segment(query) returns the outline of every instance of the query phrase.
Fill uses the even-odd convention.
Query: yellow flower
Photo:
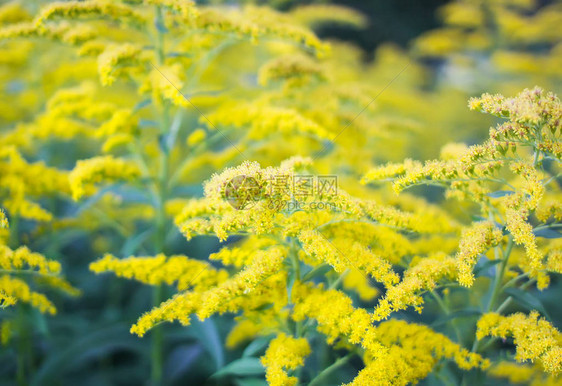
[[[187,145],[192,147],[197,145],[204,141],[207,135],[205,130],[200,128],[195,130],[188,136],[188,137],[186,141]]]
[[[195,313],[202,320],[216,313],[220,313],[237,311],[243,304],[243,297],[252,293],[260,283],[278,272],[285,256],[285,251],[279,247],[274,247],[267,250],[257,252],[251,264],[232,277],[205,291],[185,292],[180,293],[143,315],[131,329],[132,333],[142,336],[150,329],[160,322],[177,320],[186,326],[190,321],[190,314]]]
[[[9,226],[8,218],[7,218],[5,213],[3,209],[0,209],[0,228],[8,228]]]
[[[178,290],[186,290],[190,288],[195,288],[198,290],[205,290],[225,280],[228,276],[227,272],[223,270],[217,270],[209,266],[208,263],[190,259],[187,256],[177,255],[167,257],[162,254],[152,257],[131,257],[124,259],[119,259],[107,253],[103,258],[90,264],[90,270],[96,273],[111,271],[119,277],[124,277],[130,279],[134,279],[146,284],[153,285],[159,285],[165,283],[169,285],[176,284]]]
[[[261,362],[266,369],[266,379],[269,385],[276,386],[296,385],[299,380],[295,377],[289,377],[286,370],[293,370],[304,365],[304,358],[310,354],[311,350],[307,340],[303,338],[294,338],[281,333],[271,341],[263,357],[261,358]]]
[[[345,7],[332,4],[312,4],[308,5],[301,5],[293,9],[290,13],[293,18],[306,25],[313,26],[317,24],[328,23],[335,23],[352,25],[358,28],[365,28],[368,22],[364,15],[350,8]]]
[[[95,184],[102,182],[112,182],[122,180],[127,180],[136,179],[140,174],[140,170],[137,165],[131,162],[109,156],[101,156],[78,161],[75,167],[69,175],[69,179],[73,197],[76,201],[86,195],[93,194],[96,190]]]
[[[562,336],[558,330],[547,321],[539,317],[539,312],[533,311],[528,315],[517,313],[507,316],[502,316],[495,313],[484,314],[478,322],[477,338],[480,339],[488,335],[505,339],[512,336],[516,347],[516,352],[515,359],[520,362],[540,360],[546,372],[557,376],[562,370],[562,348],[560,344],[562,341]]]
[[[56,309],[52,302],[44,295],[40,293],[31,290],[28,284],[22,280],[17,278],[12,278],[7,275],[2,275],[0,278],[0,290],[4,297],[12,298],[22,302],[27,303],[36,308],[43,313],[56,314]]]
[[[403,385],[414,384],[428,375],[439,361],[443,359],[453,359],[461,369],[466,370],[479,367],[486,368],[490,363],[478,354],[472,353],[459,345],[451,341],[444,335],[435,332],[429,327],[398,320],[392,320],[380,324],[376,329],[381,342],[389,350],[379,355],[366,355],[364,359],[366,363],[365,367],[349,385]]]
[[[372,253],[366,248],[357,243],[351,243],[340,240],[329,241],[325,236],[318,232],[308,230],[300,233],[298,238],[306,252],[314,257],[331,265],[335,271],[341,274],[348,269],[357,269],[371,276],[388,287],[398,282],[399,278],[392,270],[392,265],[378,256]]]
[[[488,372],[492,377],[503,378],[514,384],[528,384],[532,386],[555,386],[560,383],[557,376],[549,375],[545,374],[543,369],[538,362],[533,365],[523,365],[506,361],[502,361],[491,368]]]
[[[106,16],[119,21],[129,21],[138,23],[142,23],[145,19],[131,7],[125,4],[106,0],[90,0],[88,1],[83,1],[55,2],[48,5],[42,9],[39,15],[35,20],[36,25],[42,25],[51,20],[58,18],[62,18],[77,19],[81,17],[87,18],[94,16]]]
[[[347,338],[351,344],[359,344],[365,349],[377,354],[386,350],[378,341],[376,330],[367,311],[361,308],[354,308],[351,300],[345,293],[335,290],[325,290],[320,287],[316,288],[306,285],[296,283],[293,293],[293,300],[295,305],[292,317],[295,321],[301,321],[307,318],[316,320],[318,324],[318,330],[327,336],[328,343],[333,344],[337,338]],[[331,306],[326,307],[327,303]]]
[[[142,51],[141,47],[128,43],[124,43],[124,44],[111,46],[107,47],[98,57],[98,70],[100,77],[101,84],[104,86],[108,86],[114,83],[119,75],[124,74],[131,70],[129,67],[138,65],[139,61],[139,57]]]
[[[481,254],[485,253],[489,249],[499,243],[503,237],[502,233],[493,223],[485,222],[480,223],[476,223],[469,227],[463,230],[457,255],[458,282],[465,287],[473,286],[474,278],[472,271]]]
[[[373,313],[373,319],[377,321],[385,319],[393,312],[413,306],[417,311],[421,313],[423,302],[422,294],[424,290],[429,291],[434,289],[439,281],[445,278],[453,279],[456,273],[456,260],[445,255],[437,254],[430,257],[420,258],[417,263],[413,262],[404,274],[402,281],[396,285],[389,288],[386,293],[385,297],[378,303]]]

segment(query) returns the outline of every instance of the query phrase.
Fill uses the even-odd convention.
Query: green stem
[[[152,335],[151,360],[151,385],[156,386],[162,384],[163,364],[163,333],[162,326],[157,326],[153,328]],[[156,285],[153,290],[153,304],[158,305],[162,302],[162,285]]]
[[[9,245],[12,249],[16,249],[19,245],[19,216],[17,215],[13,215],[10,219],[10,226],[9,231],[10,229]]]
[[[509,288],[519,281],[519,280],[529,276],[529,273],[523,273],[514,278],[510,280],[503,286],[501,290],[502,292],[506,289]]]
[[[513,300],[513,296],[509,296],[509,297],[505,299],[503,303],[496,309],[495,313],[500,313],[504,311],[510,304]],[[536,282],[536,279],[533,279],[522,285],[519,289],[524,290],[525,290],[530,287],[530,286]]]
[[[298,259],[297,252],[296,240],[292,237],[291,244],[291,248],[290,252],[291,264],[294,274],[295,278],[295,282],[301,280],[301,276],[300,263]],[[302,321],[298,321],[295,325],[295,335],[298,339],[304,334],[303,325]],[[288,300],[291,302],[291,299]],[[291,293],[292,295],[292,290]]]
[[[504,252],[502,260],[497,270],[497,273],[495,277],[491,296],[487,307],[486,308],[486,312],[490,312],[494,306],[497,301],[498,297],[501,295],[502,283],[503,278],[509,257],[511,253],[514,243],[513,236],[510,235],[508,243]],[[473,344],[472,351],[477,352],[479,348],[480,344],[480,340],[475,339]]]
[[[348,273],[349,273],[349,269],[348,269],[340,275],[338,277],[334,282],[330,284],[329,289],[336,289],[343,280]]]
[[[440,307],[443,311],[446,316],[449,316],[451,313],[448,307],[443,300],[435,291],[431,290],[430,292],[437,302]],[[451,326],[453,327],[458,343],[462,345],[462,337],[459,329],[454,320],[451,321]]]
[[[331,365],[319,373],[309,384],[309,386],[315,386],[326,384],[324,381],[324,378],[339,367],[346,363],[352,358],[355,353],[350,353],[345,356],[338,359]]]
[[[534,228],[533,231],[537,231],[539,230],[557,228],[562,227],[562,224],[560,223],[553,223],[549,224],[540,226]]]
[[[157,179],[156,200],[155,199],[156,213],[155,253],[165,253],[166,221],[165,205],[168,197],[169,159],[169,150],[163,139],[167,133],[170,125],[169,116],[169,104],[166,100],[162,100],[162,104],[163,108],[161,117],[160,134],[161,138],[160,145],[159,169]],[[151,358],[151,385],[156,386],[162,384],[163,366],[163,333],[162,326],[158,326],[153,329],[152,337]],[[157,45],[156,45],[158,64],[163,65],[165,60],[164,43],[164,34],[158,30],[157,37]],[[153,290],[153,306],[156,307],[163,301],[163,285],[156,285]],[[163,12],[160,7],[156,7],[156,23],[163,25],[164,21]]]
[[[58,275],[53,273],[41,273],[41,272],[30,269],[20,269],[22,270],[14,269],[0,269],[0,274],[16,275],[20,274],[27,275],[31,275],[41,277],[58,277]]]
[[[27,338],[27,330],[25,312],[23,304],[17,304],[17,315],[19,334],[18,339],[17,362],[17,372],[16,376],[18,385],[23,386],[27,384],[26,379],[26,368]]]
[[[301,280],[300,263],[297,254],[298,254],[296,240],[297,239],[293,238],[291,240],[291,248],[290,255],[291,259],[292,267],[295,273],[295,278],[300,281]]]
[[[500,296],[503,277],[506,269],[508,260],[512,249],[514,244],[513,238],[514,237],[510,236],[504,255],[499,267],[494,281],[494,285],[491,297],[488,305],[486,309],[486,313],[487,312],[491,311],[497,301],[497,298]]]

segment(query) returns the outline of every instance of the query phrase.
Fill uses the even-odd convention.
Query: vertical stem
[[[151,359],[151,384],[154,386],[160,385],[162,382],[163,366],[163,352],[162,348],[163,344],[163,335],[162,326],[156,326],[153,330],[152,336]],[[159,305],[162,300],[162,285],[157,285],[153,290],[153,304]]]
[[[501,286],[503,278],[509,257],[511,253],[514,243],[513,236],[510,235],[508,243],[503,255],[503,257],[495,277],[491,296],[488,304],[486,308],[486,312],[490,312],[494,306],[497,300],[501,293]],[[472,349],[473,352],[477,352],[480,344],[480,340],[475,339]]]
[[[500,296],[501,292],[500,290],[501,288],[503,278],[509,257],[514,244],[513,238],[510,234],[508,243],[501,262],[496,275],[493,288],[491,297],[490,298],[489,303],[486,309],[486,312],[490,312],[494,306],[497,301],[497,298]]]
[[[159,166],[155,201],[156,211],[155,253],[165,253],[166,219],[165,206],[168,194],[169,164],[169,150],[164,139],[169,129],[169,105],[167,101],[162,100],[162,112],[160,122],[160,143]],[[152,337],[151,358],[151,385],[156,386],[162,384],[163,366],[163,333],[162,326],[156,326],[153,331]],[[160,7],[155,8],[157,31],[156,47],[158,64],[163,65],[165,60],[164,45],[164,36],[161,30],[164,23],[163,12]],[[158,306],[163,300],[163,285],[156,285],[153,290],[153,306]]]
[[[294,289],[294,283],[301,280],[300,262],[298,258],[298,248],[296,238],[292,237],[290,239],[290,249],[289,253],[291,261],[291,267],[293,271],[294,276],[293,289],[291,289],[291,297]],[[294,334],[296,338],[301,338],[305,333],[305,328],[302,321],[297,321],[294,326],[295,326]],[[299,367],[295,374],[296,378],[300,380],[302,373],[302,367]],[[291,299],[289,297],[288,302],[291,303]],[[290,316],[287,317],[290,318]]]
[[[17,215],[13,215],[10,219],[9,230],[10,231],[9,238],[9,244],[10,248],[15,249],[19,246],[19,216]]]
[[[16,377],[18,385],[22,386],[27,384],[26,377],[26,368],[29,360],[28,355],[30,351],[29,346],[30,342],[28,338],[28,329],[24,304],[19,303],[16,305],[17,309],[18,341],[17,354],[17,364]],[[9,244],[10,248],[15,249],[19,247],[19,215],[13,215],[10,219],[10,227]]]
[[[439,295],[435,291],[431,290],[431,293],[446,316],[450,316],[450,311],[448,307]],[[458,343],[462,346],[462,337],[458,328],[455,322],[455,320],[451,320],[451,324],[456,335]]]
[[[297,253],[297,246],[295,238],[290,238],[291,245],[289,253],[291,261],[291,267],[293,271],[295,279],[295,282],[301,280],[300,263],[298,259]],[[302,322],[300,321],[295,324],[295,337],[301,337],[303,333],[303,329]],[[291,303],[291,298],[287,300]],[[292,295],[292,290],[291,293]]]
[[[18,385],[23,386],[27,384],[26,379],[26,368],[27,336],[27,331],[25,319],[25,313],[23,308],[23,304],[17,304],[17,315],[19,334],[18,338],[17,361],[17,372],[16,376]]]
[[[490,312],[493,308],[498,298],[501,294],[502,282],[505,271],[509,257],[511,253],[514,243],[513,237],[511,234],[509,237],[508,243],[502,257],[502,260],[495,276],[493,285],[492,292],[489,302],[486,308],[486,312]],[[478,352],[482,341],[475,337],[474,341],[471,352]],[[464,386],[468,384],[466,373],[463,377],[461,384]],[[481,376],[481,373],[478,375]]]

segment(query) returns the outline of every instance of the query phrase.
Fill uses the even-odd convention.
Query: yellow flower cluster
[[[185,108],[191,106],[184,96],[181,91],[185,82],[182,78],[182,71],[180,66],[174,65],[176,66],[159,66],[158,69],[152,69],[145,81],[141,86],[139,90],[141,93],[152,92],[152,98],[156,103],[160,103],[165,100],[170,101],[173,105]]]
[[[198,14],[197,9],[194,2],[189,0],[146,0],[145,3],[152,5],[165,7],[179,13],[183,17],[187,18],[199,15]]]
[[[266,379],[270,386],[286,386],[295,385],[299,382],[297,378],[288,376],[287,371],[296,369],[304,364],[304,358],[310,354],[311,350],[308,341],[303,338],[294,338],[281,333],[271,341],[264,355],[261,359],[261,362],[266,369]]]
[[[112,46],[107,47],[98,57],[98,70],[100,77],[101,84],[104,86],[108,86],[114,83],[118,75],[127,74],[130,66],[133,65],[138,65],[140,55],[142,51],[142,48],[129,43],[125,43],[120,45]]]
[[[4,210],[2,209],[0,209],[0,228],[8,228],[9,226],[9,222]]]
[[[0,278],[0,289],[3,297],[11,298],[22,302],[27,303],[36,308],[43,313],[56,314],[56,309],[54,305],[45,295],[31,290],[28,284],[23,280],[16,278],[12,278],[6,275],[2,275]]]
[[[288,311],[277,307],[262,307],[262,309],[257,309],[254,311],[247,311],[242,315],[236,317],[237,323],[230,331],[226,339],[226,347],[233,348],[242,343],[260,336],[266,336],[279,331],[283,329],[282,324],[287,317]]]
[[[309,318],[317,321],[319,331],[326,335],[328,343],[332,344],[338,339],[346,339],[353,344],[358,344],[375,355],[383,353],[387,350],[378,341],[376,329],[373,325],[369,314],[364,308],[355,308],[351,299],[341,291],[335,290],[325,290],[321,287],[317,287],[301,284],[294,289],[293,301],[295,305],[292,317],[297,322]],[[331,307],[326,307],[327,303]]]
[[[28,283],[18,278],[9,276],[23,273],[32,274],[32,279],[37,284],[62,291],[72,296],[76,296],[81,292],[72,286],[60,276],[61,266],[57,261],[49,260],[39,253],[31,252],[26,246],[13,250],[4,245],[0,244],[0,292],[2,299],[2,306],[7,306],[12,305],[19,301],[27,303],[45,313],[55,314],[56,310],[55,306],[43,294],[33,291]]]
[[[472,98],[469,103],[470,108],[495,115],[507,120],[490,130],[489,139],[483,144],[470,147],[452,145],[442,151],[442,159],[423,163],[407,160],[401,164],[391,164],[373,169],[363,177],[363,183],[384,179],[393,179],[395,191],[399,192],[414,185],[427,184],[445,188],[447,197],[476,202],[488,219],[493,214],[494,221],[501,221],[517,245],[524,245],[527,258],[519,262],[519,266],[537,281],[537,285],[541,290],[548,285],[549,279],[545,272],[544,255],[538,248],[535,235],[529,217],[538,209],[537,218],[542,221],[547,221],[551,214],[556,215],[556,205],[542,206],[542,201],[547,193],[547,182],[554,178],[555,170],[551,172],[552,176],[540,169],[543,159],[552,158],[551,147],[544,144],[558,143],[556,138],[560,134],[562,107],[556,95],[537,88],[525,90],[513,98],[486,94],[479,98]],[[475,234],[464,234],[458,255],[459,283],[467,287],[473,283],[471,271],[479,256],[490,247],[499,243],[501,236],[497,230],[487,236],[483,232],[477,242]],[[511,172],[511,179],[504,177]],[[478,233],[484,230],[474,228]]]
[[[359,205],[363,211],[366,217],[370,218],[378,223],[392,227],[411,231],[424,234],[429,233],[448,233],[455,232],[458,228],[458,224],[450,217],[444,213],[431,210],[431,207],[426,205],[423,210],[418,210],[413,213],[402,211],[393,206],[384,205],[371,201],[360,201]]]
[[[41,11],[39,15],[35,20],[36,25],[41,25],[47,22],[58,18],[69,19],[88,18],[94,16],[102,16],[109,17],[118,21],[128,21],[140,24],[144,22],[145,18],[131,7],[123,3],[106,0],[91,0],[87,1],[79,1],[57,2],[50,4]]]
[[[537,363],[532,366],[519,364],[506,361],[502,361],[491,368],[488,372],[492,376],[505,379],[514,384],[527,384],[533,386],[555,386],[559,384],[558,377],[551,375],[550,376],[545,374],[541,366]]]
[[[389,348],[385,354],[378,356],[365,356],[366,366],[349,385],[357,386],[364,385],[403,385],[414,384],[428,375],[439,361],[445,358],[453,359],[461,369],[468,370],[475,368],[485,368],[489,366],[489,362],[477,354],[472,353],[451,341],[445,336],[434,331],[428,327],[397,320],[380,323],[376,330],[382,344]]]
[[[422,307],[424,301],[422,295],[424,291],[430,291],[436,288],[438,282],[444,278],[454,279],[456,275],[457,260],[448,256],[441,254],[418,259],[417,265],[414,261],[405,272],[402,281],[396,285],[389,288],[386,293],[385,297],[378,303],[373,313],[373,319],[377,321],[387,318],[393,312],[405,309],[412,305],[417,311],[421,313]]]
[[[478,367],[485,368],[489,363],[479,355],[469,352],[443,335],[435,332],[428,327],[399,321],[382,322],[377,328],[372,325],[370,315],[363,309],[353,308],[351,299],[341,292],[301,285],[295,289],[295,308],[293,317],[297,322],[307,317],[318,321],[318,329],[328,337],[328,342],[333,343],[338,339],[347,338],[350,343],[356,344],[360,343],[366,351],[365,358],[366,366],[350,385],[379,384],[394,384],[405,385],[425,377],[430,373],[435,365],[443,358],[452,358],[463,370]],[[329,308],[324,305],[330,304]]]
[[[539,221],[546,223],[552,216],[558,222],[562,221],[562,203],[558,200],[554,198],[550,198],[544,201],[535,211],[535,215]]]
[[[472,271],[480,256],[492,247],[496,245],[502,240],[503,236],[502,232],[492,223],[486,222],[476,223],[469,227],[463,230],[459,245],[459,250],[456,256],[457,262],[458,275],[457,279],[460,284],[466,287],[472,286],[474,279]]]
[[[546,6],[537,1],[501,1],[483,2],[479,0],[462,0],[452,3],[448,3],[439,10],[444,23],[443,27],[426,32],[416,39],[415,52],[423,56],[456,57],[466,57],[475,51],[492,56],[497,70],[514,72],[520,76],[525,73],[538,74],[543,71],[556,73],[556,69],[551,70],[548,66],[538,66],[537,63],[544,63],[551,59],[555,62],[557,52],[556,48],[560,35],[553,31],[562,16],[562,12],[557,4]],[[539,55],[534,55],[530,47],[537,44],[544,46],[545,50]],[[511,59],[505,63],[498,63],[496,57],[504,53],[509,54]]]
[[[50,221],[53,215],[31,199],[40,197],[45,195],[50,196],[67,193],[69,189],[67,173],[48,167],[42,162],[28,163],[20,153],[12,146],[8,146],[0,149],[0,166],[2,173],[0,176],[0,187],[8,194],[0,198],[3,202],[3,206],[7,209],[11,216],[18,216],[24,218],[42,221]]]
[[[102,182],[112,182],[122,180],[129,180],[134,179],[140,175],[140,170],[136,164],[131,162],[108,155],[109,156],[100,156],[84,160],[78,161],[75,167],[71,172],[69,176],[70,186],[73,199],[78,200],[84,196],[93,194],[96,190],[95,184]]]
[[[316,258],[331,265],[335,271],[341,274],[348,269],[357,269],[370,275],[387,287],[389,287],[398,282],[399,278],[392,270],[392,265],[387,261],[374,254],[364,247],[357,243],[350,243],[343,240],[338,240],[330,241],[326,238],[321,233],[309,230],[300,233],[298,237],[304,251],[310,254]],[[341,251],[347,251],[344,255]]]
[[[41,254],[32,252],[26,247],[21,247],[14,251],[4,245],[0,245],[0,268],[7,271],[27,269],[34,270],[43,275],[56,274],[60,273],[60,263],[52,260],[48,260]]]
[[[239,243],[235,247],[223,248],[217,252],[209,255],[209,260],[218,260],[225,265],[231,265],[237,268],[249,265],[255,259],[257,251],[273,246],[278,242],[274,239],[264,238],[259,238],[255,236],[251,236]]]
[[[203,142],[206,138],[207,134],[205,130],[200,128],[195,130],[187,137],[186,142],[188,146],[192,147],[197,145]]]
[[[421,163],[408,159],[401,163],[387,163],[386,165],[374,168],[368,171],[361,179],[361,184],[366,184],[377,181],[380,181],[400,176],[404,174],[408,171],[413,169],[417,167],[421,167]]]
[[[253,139],[262,139],[273,133],[279,132],[287,137],[291,135],[295,135],[311,136],[318,140],[331,140],[335,134],[331,134],[328,130],[313,119],[305,116],[297,110],[293,108],[279,107],[264,103],[254,102],[250,104],[231,104],[227,103],[220,107],[209,115],[208,118],[214,125],[232,126],[238,128],[249,128],[249,137]],[[200,122],[204,124],[208,122],[204,117]],[[210,126],[209,130],[214,129]]]
[[[273,59],[262,66],[259,71],[258,76],[258,81],[261,85],[266,86],[271,82],[280,81],[284,81],[291,86],[300,86],[314,79],[323,80],[325,76],[320,65],[308,57],[301,54],[291,55]]]
[[[309,5],[302,5],[297,7],[290,11],[292,17],[302,23],[309,26],[313,26],[317,24],[328,23],[348,24],[360,28],[365,28],[368,22],[364,15],[350,8],[329,4],[311,4]]]
[[[183,324],[189,324],[189,315],[195,312],[200,319],[205,319],[215,313],[223,313],[227,311],[236,311],[241,305],[242,297],[249,294],[264,280],[278,272],[286,253],[282,248],[274,247],[257,253],[251,264],[232,277],[205,291],[186,292],[180,293],[141,317],[130,331],[140,336],[160,322],[178,320]]]
[[[0,6],[0,25],[5,24],[10,24],[27,20],[29,20],[30,16],[26,9],[20,4],[16,2],[9,2]]]
[[[546,267],[549,271],[558,273],[562,273],[562,248],[559,244],[558,246],[554,246],[548,251],[548,255]]]
[[[485,314],[478,322],[477,338],[481,339],[488,335],[505,339],[512,336],[516,347],[516,352],[515,359],[520,362],[540,360],[546,372],[555,375],[559,374],[562,370],[562,336],[558,330],[547,321],[539,317],[539,312],[533,311],[528,315],[518,313],[508,316],[504,316],[494,313]]]
[[[112,255],[106,254],[103,258],[90,264],[90,270],[96,273],[111,271],[119,277],[136,280],[149,285],[159,285],[164,283],[170,285],[175,284],[179,291],[187,290],[191,288],[198,289],[206,289],[226,280],[228,276],[227,272],[223,270],[217,270],[210,268],[208,263],[190,259],[186,256],[180,255],[176,255],[167,257],[162,254],[152,257],[131,257],[124,259],[119,259]]]
[[[352,269],[343,275],[342,287],[347,290],[352,290],[357,293],[361,300],[365,301],[369,301],[375,298],[379,294],[379,290],[371,284],[370,280],[364,273],[357,269]]]
[[[527,258],[525,263],[530,270],[531,277],[537,278],[538,282],[537,284],[538,288],[542,289],[547,287],[550,279],[541,271],[544,270],[543,255],[538,249],[532,225],[527,222],[527,218],[529,214],[528,210],[525,208],[509,208],[506,212],[506,227],[513,236],[514,241],[518,244],[522,244],[525,248]]]

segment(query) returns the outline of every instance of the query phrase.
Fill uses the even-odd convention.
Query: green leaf
[[[218,370],[224,366],[224,353],[223,348],[218,331],[214,322],[211,318],[207,319],[202,323],[198,319],[194,318],[191,325],[196,329],[199,342],[203,345],[215,361],[216,367]]]
[[[443,325],[452,320],[459,318],[469,317],[474,316],[478,316],[482,314],[481,310],[475,309],[463,309],[465,310],[461,310],[450,313],[450,314],[440,318],[432,323],[431,326],[435,327],[438,326]]]
[[[516,192],[509,190],[501,190],[493,192],[487,194],[487,196],[491,197],[492,198],[498,198],[513,194]]]
[[[302,281],[307,281],[312,279],[316,277],[324,275],[332,269],[332,267],[328,264],[324,263],[314,268],[306,274],[303,276]]]
[[[138,103],[133,107],[133,111],[135,112],[151,104],[152,102],[151,98],[148,98]]]
[[[146,239],[154,232],[154,228],[152,227],[145,231],[138,234],[133,237],[128,238],[121,250],[121,255],[125,257],[129,256],[134,254]]]
[[[250,376],[261,375],[265,373],[265,369],[258,358],[250,357],[245,357],[234,361],[225,366],[221,369],[213,374],[211,378],[215,378],[227,376]]]
[[[530,310],[536,310],[545,316],[548,320],[552,320],[541,301],[536,297],[530,293],[524,291],[517,288],[507,288],[504,292],[509,295],[513,298],[520,304]]]
[[[501,262],[500,258],[495,260],[488,260],[482,263],[477,265],[474,270],[474,276],[477,276],[476,277],[485,275],[487,270],[492,267],[500,263]]]
[[[193,366],[203,351],[201,343],[194,344],[182,345],[174,349],[168,356],[165,362],[166,366],[165,371],[166,376],[169,381],[177,380]]]
[[[88,361],[95,362],[100,358],[108,356],[110,352],[126,349],[141,354],[146,348],[144,342],[133,336],[129,332],[129,327],[124,325],[116,325],[91,332],[79,338],[72,340],[57,351],[51,351],[42,365],[34,375],[30,383],[32,385],[44,385],[56,383],[56,380],[61,380],[64,373],[78,367],[80,363]]]
[[[562,237],[562,233],[550,228],[543,228],[545,229],[534,230],[533,233],[538,237],[546,238],[551,239],[558,238]]]
[[[243,379],[238,379],[234,380],[235,385],[238,386],[268,386],[267,382],[263,379],[259,378],[245,378]]]
[[[290,301],[291,297],[293,286],[296,280],[296,274],[294,270],[290,270],[288,275],[287,278],[287,292],[288,298]]]
[[[243,357],[250,357],[260,353],[263,352],[269,343],[271,339],[271,337],[260,337],[251,342],[245,349],[243,353]]]

